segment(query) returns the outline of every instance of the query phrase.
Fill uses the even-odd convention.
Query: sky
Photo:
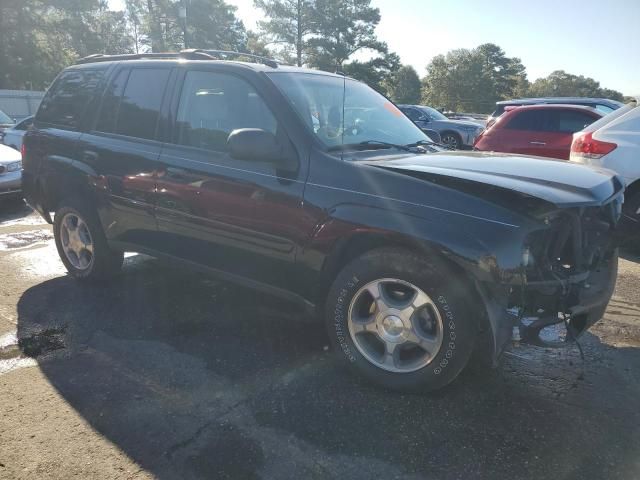
[[[554,70],[564,70],[573,74],[591,77],[600,82],[601,86],[617,90],[626,95],[640,96],[640,0],[372,0],[372,5],[380,9],[381,21],[377,29],[379,39],[386,42],[391,50],[399,54],[403,63],[412,65],[422,77],[432,57],[456,48],[473,48],[481,44],[490,42],[498,45],[511,57],[519,57],[526,66],[529,80],[545,77]],[[254,29],[262,13],[253,7],[253,0],[225,0],[238,8],[237,14],[247,28]],[[123,0],[109,0],[113,8],[120,8]]]

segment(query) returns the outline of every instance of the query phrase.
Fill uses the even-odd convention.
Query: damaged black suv
[[[245,57],[233,62],[229,53],[198,50],[179,53],[120,56],[92,56],[61,72],[49,90],[24,141],[24,190],[29,203],[54,226],[56,246],[69,274],[80,280],[95,281],[113,277],[121,268],[125,250],[176,260],[206,270],[228,280],[279,295],[323,313],[329,335],[339,357],[378,385],[401,390],[434,390],[454,380],[474,352],[496,362],[517,326],[524,341],[545,343],[540,334],[548,325],[567,325],[566,342],[577,338],[602,316],[614,288],[618,258],[613,239],[623,200],[623,184],[610,172],[552,160],[491,153],[445,151],[434,143],[390,102],[364,84],[339,75],[278,65],[271,60]]]

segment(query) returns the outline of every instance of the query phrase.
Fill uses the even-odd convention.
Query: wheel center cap
[[[404,327],[402,320],[398,317],[394,315],[389,315],[382,320],[382,327],[385,333],[391,337],[395,337],[399,336],[403,333]]]

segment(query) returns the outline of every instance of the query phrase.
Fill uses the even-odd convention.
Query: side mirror
[[[425,115],[426,116],[422,116],[418,118],[419,121],[428,122],[430,121],[430,118],[429,117]]]
[[[227,140],[227,144],[231,157],[239,160],[259,162],[270,162],[289,170],[297,168],[297,160],[293,154],[291,148],[285,148],[274,134],[263,129],[251,128],[244,128],[232,131],[229,135]]]

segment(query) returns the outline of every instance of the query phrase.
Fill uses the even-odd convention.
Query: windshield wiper
[[[374,140],[367,140],[359,143],[336,145],[328,149],[328,151],[358,150],[377,149],[395,148],[401,150],[411,152],[413,152],[412,147],[418,146],[413,144],[409,145],[403,145],[386,142],[382,141]]]
[[[406,145],[409,147],[415,147],[425,145],[432,146],[436,146],[449,150],[453,150],[453,148],[449,145],[432,141],[422,140],[417,140],[419,141]]]

